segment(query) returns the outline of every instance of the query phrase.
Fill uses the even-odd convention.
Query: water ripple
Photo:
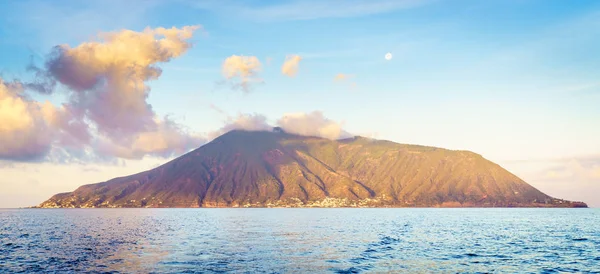
[[[579,209],[97,209],[91,210],[63,209],[59,210],[0,210],[0,273],[84,272],[101,273],[192,273],[215,272],[256,273],[319,272],[347,273],[382,272],[408,273],[421,272],[457,273],[521,272],[525,269],[537,273],[596,273],[600,259],[600,211]]]

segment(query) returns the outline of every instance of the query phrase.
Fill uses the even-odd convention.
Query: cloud
[[[330,18],[345,18],[358,17],[391,12],[403,9],[413,8],[433,1],[427,0],[324,0],[310,0],[308,1],[301,1],[277,2],[273,5],[259,5],[255,6],[243,5],[236,1],[226,1],[204,2],[191,1],[190,4],[198,8],[210,10],[214,12],[225,13],[226,15],[246,18],[257,21],[284,21],[307,20]]]
[[[0,159],[0,169],[7,168],[12,168],[16,165],[13,162]]]
[[[600,190],[600,155],[591,155],[587,156],[582,156],[548,159],[535,159],[512,161],[507,161],[502,165],[507,165],[509,170],[549,195],[570,200],[583,201],[594,207],[600,207],[600,199],[597,194]]]
[[[351,79],[355,77],[355,75],[339,73],[334,77],[334,81],[339,82],[347,82]],[[356,88],[357,85],[356,82],[352,81],[348,83],[352,89]]]
[[[600,183],[600,157],[582,157],[578,158],[572,158],[555,164],[554,166],[543,171],[541,177],[546,180],[562,180],[586,182],[596,182]]]
[[[33,72],[35,77],[34,80],[35,81],[24,83],[25,88],[35,91],[42,94],[50,94],[53,92],[56,85],[56,81],[48,75],[46,71],[36,66],[31,63],[27,68],[27,72]]]
[[[214,104],[211,103],[209,106],[209,108],[210,108],[217,112],[218,113],[227,117],[229,117],[227,113],[226,111],[225,113],[225,111]]]
[[[34,1],[15,1],[3,15],[8,23],[25,29],[29,37],[36,36],[36,50],[41,51],[46,51],[47,47],[55,45],[64,41],[81,41],[89,38],[89,34],[104,29],[128,28],[141,25],[148,18],[148,13],[164,4],[164,0],[152,0],[136,1],[104,0],[91,0],[81,1],[74,5],[75,1],[64,1],[72,3],[59,5],[50,2],[32,0]],[[21,40],[18,32],[13,32],[14,37],[10,37],[10,31],[5,39]],[[22,16],[13,16],[17,14]]]
[[[254,56],[243,56],[233,55],[227,58],[226,58],[222,65],[222,73],[226,80],[230,81],[233,88],[239,88],[246,92],[250,91],[252,83],[263,82],[259,77],[258,79],[258,74],[262,69],[262,65],[258,58]]]
[[[209,133],[209,139],[211,140],[221,135],[233,130],[258,131],[269,131],[273,128],[267,122],[266,116],[259,114],[238,114],[237,117],[228,117],[225,125],[220,129],[216,131]]]
[[[151,130],[158,126],[153,119],[155,115],[151,107],[146,101],[150,88],[145,85],[145,81],[158,79],[162,72],[156,64],[170,61],[173,57],[178,57],[192,46],[186,40],[191,38],[198,26],[188,26],[181,29],[173,28],[169,29],[161,28],[153,29],[147,28],[142,32],[136,32],[129,30],[100,34],[99,37],[104,41],[84,43],[74,48],[64,45],[55,47],[52,57],[46,63],[48,74],[73,91],[71,104],[76,108],[85,110],[88,118],[95,122],[99,132],[117,140],[132,133]]]
[[[298,55],[291,55],[286,57],[286,59],[283,64],[281,70],[282,74],[283,74],[290,77],[295,77],[298,72],[299,62],[303,59]]]
[[[4,159],[19,160],[27,160],[40,158],[47,154],[51,147],[53,139],[54,132],[44,114],[44,106],[28,99],[23,95],[22,85],[19,83],[6,83],[0,78],[0,158]]]
[[[356,48],[350,49],[341,49],[337,49],[327,50],[316,52],[303,52],[297,53],[304,59],[334,59],[345,58],[354,56],[358,55],[362,53],[362,51]]]
[[[47,155],[54,144],[62,145],[67,148],[81,147],[83,143],[88,142],[90,137],[87,130],[87,126],[76,120],[74,113],[66,106],[56,107],[48,102],[41,103],[29,99],[25,91],[23,83],[15,81],[6,83],[0,78],[0,125],[0,158],[24,161],[41,159]]]
[[[344,138],[352,137],[352,135],[342,129],[343,125],[324,117],[323,113],[319,111],[315,111],[308,113],[297,113],[287,114],[276,121],[276,126],[280,127],[287,133],[305,136],[321,137],[333,140]],[[220,129],[208,134],[210,140],[215,138],[232,130],[259,131],[272,131],[274,126],[270,125],[266,116],[254,113],[256,114],[239,114],[234,117],[229,116],[226,121],[225,125]]]
[[[308,113],[296,113],[284,115],[282,118],[277,121],[277,125],[282,128],[285,132],[306,136],[313,136],[325,138],[333,140],[338,139],[352,137],[348,132],[344,131],[341,124],[324,117],[323,113],[319,111],[315,111]]]
[[[169,156],[195,147],[205,141],[199,137],[188,133],[171,120],[158,118],[146,100],[150,91],[147,81],[158,79],[163,71],[157,66],[181,55],[192,46],[188,41],[200,26],[188,26],[181,28],[147,28],[140,32],[125,30],[98,34],[98,41],[85,42],[73,48],[67,45],[56,46],[42,69],[30,65],[29,70],[35,73],[36,81],[32,84],[24,83],[18,88],[14,85],[3,84],[1,117],[8,122],[1,126],[3,145],[0,154],[6,158],[25,159],[45,156],[52,146],[79,154],[91,146],[100,154],[126,158],[138,158],[148,155]],[[62,107],[56,107],[47,102],[42,104],[27,99],[13,90],[23,93],[24,88],[43,93],[51,93],[56,82],[66,86],[69,100]]]
[[[346,80],[353,77],[353,75],[346,74],[341,73],[337,74],[334,78],[334,80],[339,81]]]
[[[119,143],[115,143],[106,138],[100,138],[97,142],[98,151],[101,155],[114,156],[127,159],[140,159],[147,155],[166,158],[187,152],[189,149],[198,147],[207,142],[203,136],[189,134],[178,125],[166,118],[161,121],[157,121],[157,129],[150,131],[146,131],[137,133],[130,136],[125,140]]]

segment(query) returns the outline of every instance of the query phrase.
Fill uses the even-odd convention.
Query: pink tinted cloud
[[[0,111],[0,117],[9,122],[1,126],[3,144],[0,150],[0,157],[16,159],[45,156],[53,146],[69,149],[97,149],[100,154],[126,158],[138,158],[148,155],[164,156],[184,152],[203,143],[204,139],[188,132],[170,119],[159,119],[146,99],[151,90],[146,82],[159,78],[162,72],[158,65],[182,55],[192,46],[189,40],[200,26],[188,26],[181,28],[147,28],[140,32],[125,30],[99,34],[97,40],[83,43],[74,47],[66,45],[56,46],[42,69],[30,65],[29,70],[35,73],[35,82],[16,84],[2,84],[1,101],[4,107]],[[43,93],[51,93],[56,82],[68,87],[69,101],[59,108],[49,103],[40,103],[26,99],[25,89]]]

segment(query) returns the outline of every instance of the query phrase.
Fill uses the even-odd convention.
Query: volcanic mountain
[[[130,176],[117,178],[104,182],[81,186],[73,192],[57,194],[38,206],[43,208],[64,207],[80,207],[84,208],[103,207],[587,207],[584,203],[561,200],[546,195],[496,164],[475,153],[414,145],[399,144],[387,141],[356,137],[334,141],[326,139],[289,134],[277,128],[272,131],[230,131],[207,144],[159,167]]]

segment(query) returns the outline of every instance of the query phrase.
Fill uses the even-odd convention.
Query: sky
[[[140,172],[157,166],[207,142],[233,128],[257,130],[279,125],[288,131],[334,139],[352,134],[405,143],[473,151],[496,163],[550,196],[584,202],[600,208],[600,23],[600,2],[593,0],[566,1],[560,0],[418,0],[194,1],[178,0],[118,1],[114,0],[54,1],[0,0],[0,196],[0,208],[34,206],[56,193],[72,191],[82,185]],[[393,59],[383,58],[389,51]]]

